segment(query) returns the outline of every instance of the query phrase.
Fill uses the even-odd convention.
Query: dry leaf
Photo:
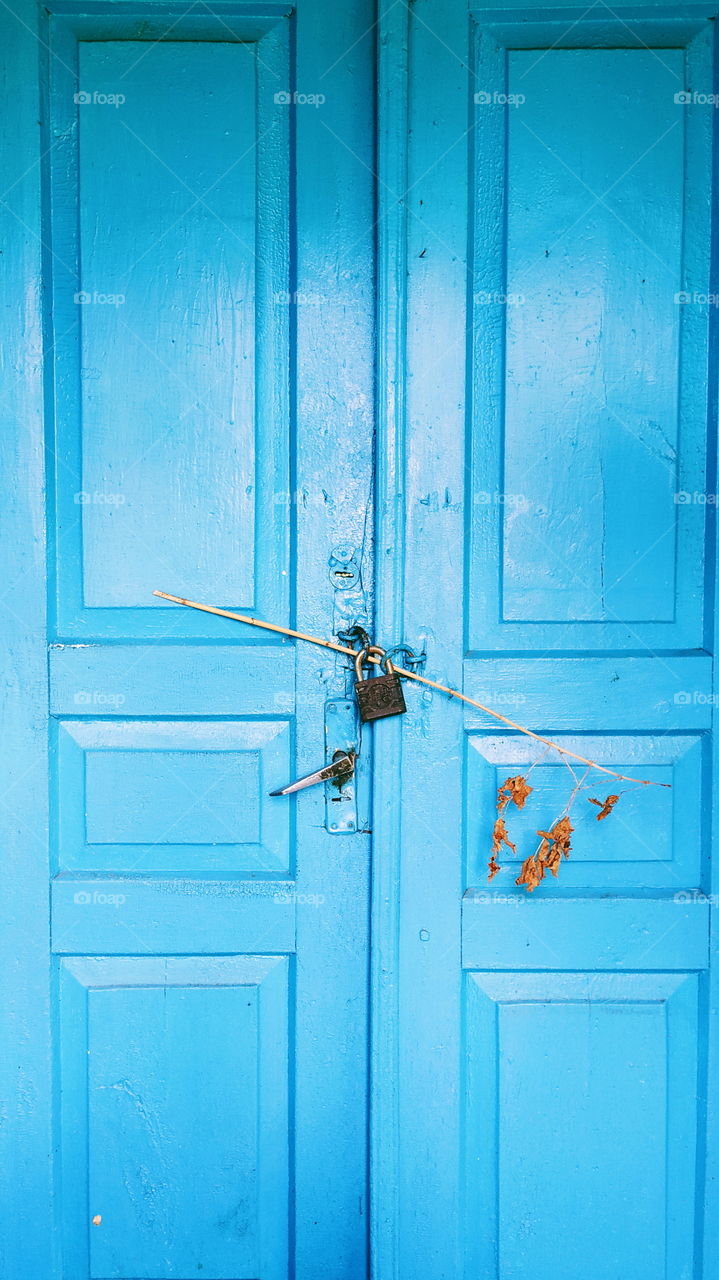
[[[522,775],[516,775],[505,780],[499,789],[497,795],[497,807],[500,814],[504,811],[511,799],[519,809],[523,808],[526,800],[531,793],[533,789]]]
[[[619,795],[608,795],[604,801],[590,798],[589,802],[599,807],[600,811],[597,815],[597,820],[599,821],[607,817],[612,811],[619,799]]]
[[[491,853],[490,861],[488,865],[488,879],[491,880],[501,870],[501,866],[497,861],[496,855],[500,853],[502,845],[509,847],[512,851],[516,853],[516,846],[509,840],[504,818],[498,817],[495,822],[493,830]]]
[[[556,879],[561,861],[561,854],[557,846],[553,845],[548,851],[547,855],[544,861],[547,868]]]
[[[544,863],[540,861],[537,855],[532,855],[523,862],[519,877],[515,880],[517,885],[525,885],[528,892],[532,892],[542,880],[544,878],[545,868]]]
[[[561,855],[568,859],[571,848],[571,835],[574,829],[567,814],[555,823],[549,832],[540,830],[536,833],[544,840],[548,841],[551,847],[556,847]]]
[[[499,853],[503,844],[513,850],[516,854],[516,846],[509,840],[504,818],[498,817],[495,822],[493,830],[493,834],[492,855]]]
[[[557,875],[557,868],[561,860],[561,855],[554,845],[550,843],[550,838],[545,836],[542,839],[539,847],[535,855],[538,861],[556,877]]]
[[[516,881],[517,885],[525,885],[528,892],[532,892],[543,879],[547,870],[556,878],[562,857],[568,858],[570,853],[572,828],[569,816],[565,815],[554,823],[549,833],[539,829],[540,844],[535,854],[526,859],[522,866],[520,875]]]

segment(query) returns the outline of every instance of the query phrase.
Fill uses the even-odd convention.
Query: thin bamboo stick
[[[395,664],[394,668],[398,675],[425,685],[471,705],[510,728],[556,751],[561,755],[574,759],[598,771],[620,780],[648,786],[670,787],[670,784],[635,778],[623,775],[554,742],[515,722],[467,695],[420,674],[403,669]],[[156,589],[152,594],[177,604],[242,622],[246,624],[301,640],[353,657],[357,651],[332,641],[328,641],[303,632],[216,607],[203,604],[169,594]],[[372,656],[369,661],[379,664],[382,659]]]

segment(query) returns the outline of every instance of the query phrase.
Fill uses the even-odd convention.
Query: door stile
[[[464,545],[472,497],[465,466],[466,413],[467,173],[472,121],[467,112],[469,14],[461,4],[436,6],[429,0],[416,0],[411,12],[407,226],[407,413],[408,419],[407,458],[405,627],[409,643],[427,653],[427,675],[453,688],[463,689]],[[405,737],[402,837],[403,886],[400,946],[400,1042],[405,1084],[400,1102],[402,1142],[402,1201],[398,1225],[402,1280],[421,1274],[425,1280],[456,1280],[461,1273],[462,1027],[461,929],[463,804],[462,713],[457,701],[435,693],[412,697]]]
[[[3,175],[0,215],[4,253],[5,336],[0,465],[5,484],[0,634],[5,663],[2,740],[0,744],[0,836],[2,884],[0,895],[0,964],[4,981],[0,1062],[0,1095],[4,1100],[7,1122],[1,1126],[0,1157],[4,1227],[0,1244],[0,1273],[10,1276],[21,1246],[25,1275],[49,1278],[55,1274],[51,1227],[46,1207],[52,1200],[51,1092],[44,1085],[51,1077],[50,1038],[50,975],[48,955],[48,795],[45,722],[47,700],[46,607],[43,502],[44,497],[41,275],[40,170],[39,160],[38,39],[34,9],[18,14],[5,5],[1,18],[5,124],[0,142]]]
[[[408,87],[409,4],[404,0],[379,0],[377,52],[377,259],[376,519],[375,530],[376,560],[375,623],[380,644],[404,641],[405,460],[406,456],[406,278],[407,256],[406,220]],[[399,1094],[400,1068],[399,1019],[399,944],[401,888],[401,804],[403,717],[394,717],[382,726],[381,751],[374,751],[373,774],[370,981],[370,1262],[372,1280],[396,1280],[399,1275],[398,1230],[400,1171]]]
[[[349,619],[329,577],[333,548],[350,543],[355,549],[362,590],[369,606],[373,591],[371,554],[373,399],[373,239],[369,231],[373,215],[372,169],[372,16],[360,0],[335,8],[330,21],[325,0],[301,0],[293,20],[298,93],[322,94],[327,100],[317,108],[299,104],[295,113],[297,193],[293,387],[295,405],[294,478],[289,507],[296,526],[296,626],[328,637]],[[365,830],[336,835],[326,829],[324,787],[317,786],[288,801],[296,811],[297,858],[296,1046],[294,1093],[295,1139],[295,1258],[292,1278],[365,1276],[367,1267],[367,1076],[370,835]],[[297,717],[296,777],[312,771],[324,758],[323,705],[345,692],[347,660],[311,645],[295,644],[297,687],[302,700]]]

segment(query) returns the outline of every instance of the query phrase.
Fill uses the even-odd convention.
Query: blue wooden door
[[[410,690],[401,768],[384,770],[374,826],[383,956],[375,971],[375,1244],[387,1267],[376,1275],[439,1280],[712,1280],[719,1275],[716,1250],[717,1086],[712,921],[717,879],[711,862],[715,491],[715,286],[711,243],[715,7],[493,5],[486,13],[459,0],[417,0],[407,11],[385,5],[381,80],[381,184],[403,174],[408,196],[403,211],[388,196],[382,302],[394,322],[382,356],[406,396],[385,395],[380,442],[399,469],[384,471],[383,498],[404,491],[404,523],[381,520],[379,554],[403,541],[392,590],[378,583],[384,615],[427,657],[427,673],[612,770],[672,786],[636,789],[597,774],[572,808],[575,852],[530,896],[514,882],[541,829],[560,815],[574,783],[558,756],[471,707]],[[517,854],[505,848],[501,875],[486,881],[498,786],[533,767],[533,795],[505,817]],[[624,790],[612,816],[601,823],[588,799]]]
[[[369,836],[329,833],[321,787],[294,806],[267,794],[324,759],[323,705],[346,681],[332,656],[153,599],[155,587],[331,634],[349,620],[349,593],[334,590],[332,564],[355,562],[351,613],[369,609],[373,389],[372,22],[365,4],[144,3],[35,4],[19,0],[1,14],[4,99],[2,214],[5,283],[2,460],[5,507],[2,624],[5,679],[2,784],[3,1122],[1,1272],[5,1280],[161,1279],[242,1280],[363,1276],[367,1268],[367,1009]]]
[[[360,1280],[716,1280],[716,1101],[712,822],[715,474],[715,267],[712,252],[713,6],[468,9],[462,0],[382,0],[377,29],[370,4],[112,3],[15,3],[3,9],[3,427],[0,437],[4,500],[2,834],[1,1272],[11,1280]],[[340,834],[320,789],[287,804],[267,792],[323,760],[348,676],[332,657],[153,600],[155,586],[328,635],[359,619],[426,652],[427,672],[612,769],[672,786],[627,791],[606,823],[578,797],[572,858],[530,898],[514,881],[538,829],[561,813],[571,782],[564,763],[482,713],[408,688],[409,716],[377,728],[371,824],[360,792],[355,830]],[[489,885],[485,875],[499,783],[532,767],[533,794],[507,822],[518,852]],[[379,68],[379,146],[374,152],[374,54]]]

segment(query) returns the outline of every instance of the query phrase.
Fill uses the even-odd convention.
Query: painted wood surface
[[[5,377],[0,455],[4,489],[2,886],[1,1271],[9,1280],[362,1280],[717,1280],[716,882],[711,855],[714,694],[714,577],[715,399],[711,165],[714,9],[640,5],[598,14],[562,4],[478,11],[449,0],[369,4],[121,3],[12,0],[0,18],[7,103],[2,197]],[[152,599],[154,585],[328,635],[358,616],[427,654],[427,671],[609,766],[673,785],[628,793],[607,825],[578,820],[573,860],[531,899],[515,888],[516,859],[491,886],[483,879],[497,783],[534,764],[535,804],[554,817],[566,771],[477,712],[412,687],[406,719],[377,728],[371,830],[330,837],[320,789],[276,806],[266,792],[323,759],[322,702],[349,687],[342,660]],[[357,585],[337,589],[336,565],[358,564]],[[534,829],[529,809],[513,825],[523,847]],[[382,111],[375,139],[375,63]]]

